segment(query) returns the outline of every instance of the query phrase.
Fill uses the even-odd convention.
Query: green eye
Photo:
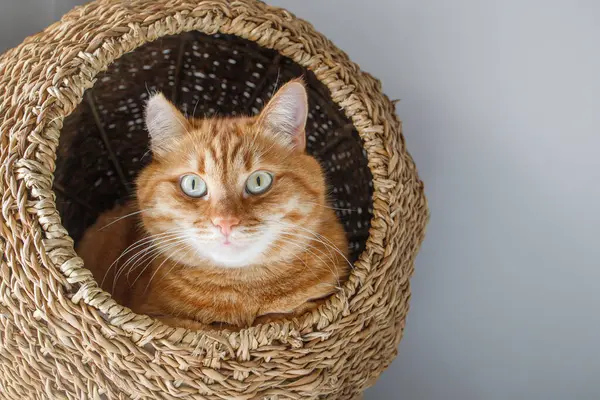
[[[263,171],[256,171],[250,175],[246,183],[246,190],[248,194],[255,195],[259,195],[264,193],[269,190],[272,184],[273,180],[273,176],[269,172]]]
[[[180,181],[180,186],[183,192],[187,195],[191,197],[197,198],[202,197],[207,194],[207,186],[204,180],[197,175],[189,174],[182,177]]]

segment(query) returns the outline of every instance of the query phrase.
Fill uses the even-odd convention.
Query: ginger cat
[[[327,205],[325,177],[318,162],[305,152],[305,127],[308,110],[306,91],[302,80],[293,80],[282,87],[257,117],[187,119],[161,94],[154,94],[147,103],[146,120],[153,160],[140,174],[136,182],[136,200],[104,213],[86,232],[78,247],[78,253],[104,290],[111,292],[116,301],[138,313],[153,316],[173,326],[195,328],[219,325],[245,327],[283,315],[297,316],[315,307],[319,301],[334,293],[348,274],[347,245],[345,233],[333,210]]]

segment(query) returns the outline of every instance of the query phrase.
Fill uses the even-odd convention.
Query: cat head
[[[144,228],[159,243],[163,253],[188,265],[202,265],[208,262],[216,267],[235,268],[274,262],[295,257],[318,224],[325,205],[326,188],[324,175],[317,161],[305,153],[306,139],[305,128],[308,110],[306,91],[302,80],[294,80],[283,86],[256,117],[244,117],[188,119],[160,93],[149,98],[146,109],[146,120],[153,160],[141,173],[137,181],[137,197]]]

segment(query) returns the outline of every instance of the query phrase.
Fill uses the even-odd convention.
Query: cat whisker
[[[146,293],[149,288],[151,283],[157,273],[162,266],[169,258],[165,256],[165,259],[155,270],[151,276],[148,282],[144,291]],[[169,274],[176,266],[180,264],[181,260],[179,260],[173,265],[171,267],[163,277]],[[193,250],[193,247],[192,247],[187,244],[183,248],[188,247],[188,250],[184,258],[187,258],[190,252],[190,250]]]
[[[158,257],[161,253],[164,243],[157,244],[152,244],[152,245],[137,253],[137,255],[132,257],[125,263],[123,265],[118,272],[115,277],[115,281],[119,280],[122,275],[127,268],[128,270],[126,277],[127,281],[129,282],[129,276],[138,266],[146,260],[154,256]],[[151,262],[155,259],[153,258],[150,262]],[[176,238],[172,240],[176,240]]]
[[[148,208],[148,209],[139,210],[120,217],[115,219],[115,220],[104,226],[97,230],[100,231],[101,231],[114,224],[120,221],[129,217],[133,216],[152,210],[152,208]]]
[[[298,255],[294,254],[292,254],[294,258],[295,258],[301,262],[304,266],[306,271],[310,272],[313,276],[314,277],[318,280],[318,276],[316,274],[309,266],[306,262],[306,261],[301,259]],[[286,249],[282,246],[280,246],[276,244],[273,244],[271,245],[281,251],[285,251]],[[336,285],[331,285],[334,286]]]
[[[162,252],[158,252],[146,265],[131,284],[132,288],[135,284],[144,273],[152,264],[156,258],[158,258],[161,254],[165,254]],[[182,244],[183,243],[185,243],[185,239],[181,240],[171,244],[165,249],[162,251],[170,250],[176,248]],[[154,273],[167,261],[169,260],[169,257],[164,256],[166,257],[155,271]]]
[[[338,290],[338,295],[342,296],[343,300],[347,301],[344,290],[339,278],[333,269],[328,266],[325,262],[324,264],[333,274],[336,278],[337,286],[332,284],[333,287]],[[336,246],[327,246],[331,252],[332,248],[338,250],[337,252],[348,262],[351,269],[353,266],[339,250]],[[303,235],[298,235],[294,233],[289,233],[283,232],[285,234],[302,237],[303,239],[307,237]],[[323,241],[316,239],[312,239],[317,242],[326,245]],[[325,253],[321,250],[317,249],[323,254]],[[316,247],[309,245],[312,249]]]
[[[183,235],[179,235],[179,234],[168,238],[165,240],[161,239],[161,241],[153,243],[147,248],[148,251],[133,264],[129,267],[129,271],[127,274],[127,279],[132,271],[136,269],[144,260],[156,255],[150,262],[151,262],[161,254],[165,250],[164,246],[183,241],[188,239]],[[124,271],[127,264],[134,260],[130,259],[123,266],[120,271]],[[121,273],[119,273],[116,278],[118,278]]]
[[[136,269],[138,264],[142,262],[147,258],[151,257],[159,251],[159,246],[153,243],[149,247],[145,247],[141,249],[131,256],[127,260],[122,266],[120,266],[113,279],[113,291],[125,270],[130,270],[127,274],[127,278],[132,270]]]
[[[146,157],[151,153],[151,149],[149,149],[145,152],[144,152],[140,159],[141,160],[142,160]]]
[[[306,204],[310,205],[314,205],[328,209],[339,211],[355,212],[359,212],[358,211],[357,209],[343,208],[334,207],[321,204],[314,202],[310,202],[306,201],[302,203],[299,204],[302,205]]]
[[[321,257],[307,248],[313,248],[316,250],[320,250],[315,247],[309,245],[305,250],[319,259],[326,268],[334,275],[338,285],[337,287],[341,288],[341,283],[336,273],[333,265],[335,262],[332,257],[330,257],[331,265],[326,262]],[[280,238],[280,239],[289,244],[294,245],[299,248],[303,249],[308,244],[304,243],[298,243],[292,240],[288,240]],[[325,255],[324,252],[321,251],[322,254]]]
[[[143,237],[143,238],[135,242],[129,246],[124,250],[123,251],[118,258],[114,260],[106,271],[102,280],[99,286],[103,286],[104,282],[105,282],[106,278],[111,271],[114,266],[127,254],[135,249],[140,247],[142,246],[147,242],[151,242],[152,239],[147,237]]]
[[[328,238],[316,232],[299,225],[292,224],[288,224],[289,226],[293,226],[298,229],[307,232],[315,237],[317,241],[329,247],[335,251],[341,256],[343,257],[345,261],[349,264],[351,268],[354,268],[352,264],[338,247]]]
[[[192,114],[192,118],[195,118],[196,110],[198,105],[200,101],[200,97],[199,97],[195,104]]]
[[[119,267],[113,279],[113,293],[121,277],[125,270],[129,270],[127,277],[131,271],[139,262],[151,256],[156,250],[156,246],[141,249],[129,258],[123,265]]]
[[[278,67],[278,72],[276,78],[275,84],[274,85],[273,90],[270,95],[269,98],[270,99],[273,97],[277,90],[277,87],[279,83],[281,69],[279,68]]]
[[[314,249],[324,256],[326,255],[324,251],[315,246],[310,244],[313,239],[312,238],[308,238],[304,236],[300,236],[293,233],[287,232],[282,232],[281,234],[288,237],[284,238],[280,237],[279,240],[286,240],[291,241],[296,244],[306,247],[307,251],[316,256],[318,256],[308,249]],[[326,247],[329,251],[328,257],[332,265],[336,263],[335,262],[331,249]],[[297,241],[298,238],[305,239],[309,240]],[[326,263],[320,257],[319,258],[325,265]],[[296,241],[292,240],[296,238]]]
[[[353,268],[353,265],[337,246],[329,239],[322,235],[318,233],[306,228],[299,225],[285,222],[281,221],[276,222],[280,224],[289,227],[295,228],[308,233],[314,237],[317,242],[319,242],[327,247],[329,247],[335,251],[341,256],[342,256],[351,268]]]
[[[341,284],[333,266],[328,264],[323,258],[311,251],[307,249],[306,250],[306,251],[314,256],[319,259],[323,266],[327,268],[332,274],[335,278],[337,285],[331,285],[337,288],[341,288]],[[285,241],[285,243],[292,245],[294,245],[294,241]],[[301,245],[296,245],[296,247],[303,248],[303,246]],[[316,278],[316,275],[313,271],[313,274]],[[309,268],[310,272],[311,271],[313,270]]]
[[[105,279],[112,269],[124,256],[137,248],[144,246],[146,244],[151,242],[156,239],[161,238],[168,237],[172,235],[176,235],[187,230],[175,229],[168,231],[162,233],[143,237],[126,248],[116,260],[114,260],[105,273],[100,285],[103,286]]]

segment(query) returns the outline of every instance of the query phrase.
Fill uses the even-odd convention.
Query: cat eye
[[[272,184],[273,180],[273,176],[269,172],[263,171],[256,171],[250,175],[246,182],[246,190],[248,194],[255,195],[259,195],[264,193],[269,190]]]
[[[183,176],[180,181],[180,186],[183,192],[187,195],[191,197],[197,198],[205,196],[207,193],[207,186],[204,180],[198,176],[193,174],[189,174]]]

